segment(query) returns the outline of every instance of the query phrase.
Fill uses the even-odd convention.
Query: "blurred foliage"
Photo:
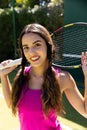
[[[15,4],[17,5],[15,6],[18,6],[21,7],[19,6],[23,7],[27,7],[34,8],[34,5],[39,5],[39,0],[16,0]]]
[[[39,23],[46,27],[50,32],[51,33],[59,27],[63,25],[63,19],[64,15],[63,4],[52,4],[52,3],[45,6],[43,6],[35,5],[34,8],[31,9],[27,7],[14,7],[15,15],[16,33],[16,47],[17,45],[17,41],[21,31],[26,24],[33,23]],[[15,58],[14,51],[14,38],[13,17],[13,8],[8,8],[4,9],[0,9],[0,62],[6,59],[13,59]]]
[[[12,25],[13,27],[12,23],[13,25],[12,20],[12,11],[8,9],[2,10],[4,9],[0,9],[0,60],[1,60],[5,59],[9,57],[9,58],[14,56],[13,51],[14,51],[13,47],[14,49],[13,44],[13,35],[12,37],[13,32],[13,28]]]
[[[15,6],[21,7],[25,7],[34,8],[35,5],[42,6],[44,6],[50,3],[59,4],[57,3],[62,3],[65,1],[63,0],[0,0],[0,8],[8,8],[12,6],[12,4],[13,2]]]
[[[0,0],[0,8],[7,8],[9,3],[9,0]]]

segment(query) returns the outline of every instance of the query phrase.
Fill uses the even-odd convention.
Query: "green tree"
[[[52,1],[50,0],[16,0],[16,5],[19,6],[23,6],[27,7],[34,8],[35,5],[41,6],[45,6],[46,5],[50,2]]]
[[[36,5],[39,5],[39,0],[16,0],[16,5],[19,6],[23,6],[33,8],[35,4]]]
[[[16,5],[14,6],[24,7],[29,8],[27,7],[34,8],[35,5],[42,6],[46,6],[50,3],[56,4],[61,3],[64,1],[62,0],[0,0],[0,8],[8,8],[13,5],[11,4],[13,3]]]

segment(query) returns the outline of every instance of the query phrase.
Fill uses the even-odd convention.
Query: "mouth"
[[[38,60],[39,60],[40,57],[38,56],[33,56],[35,57],[31,57],[30,60],[34,62]]]

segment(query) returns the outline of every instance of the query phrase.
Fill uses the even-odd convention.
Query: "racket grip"
[[[9,67],[15,66],[16,65],[20,65],[22,60],[22,58],[18,58],[20,59],[12,60],[11,62],[4,66],[1,64],[0,65],[0,70],[5,69]]]

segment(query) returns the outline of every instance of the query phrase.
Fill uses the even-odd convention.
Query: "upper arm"
[[[77,87],[76,83],[72,76],[67,72],[63,72],[59,74],[59,83],[61,91],[62,92],[64,92],[69,102],[78,112],[84,116],[85,116],[85,110],[84,103],[84,99],[79,90]]]

